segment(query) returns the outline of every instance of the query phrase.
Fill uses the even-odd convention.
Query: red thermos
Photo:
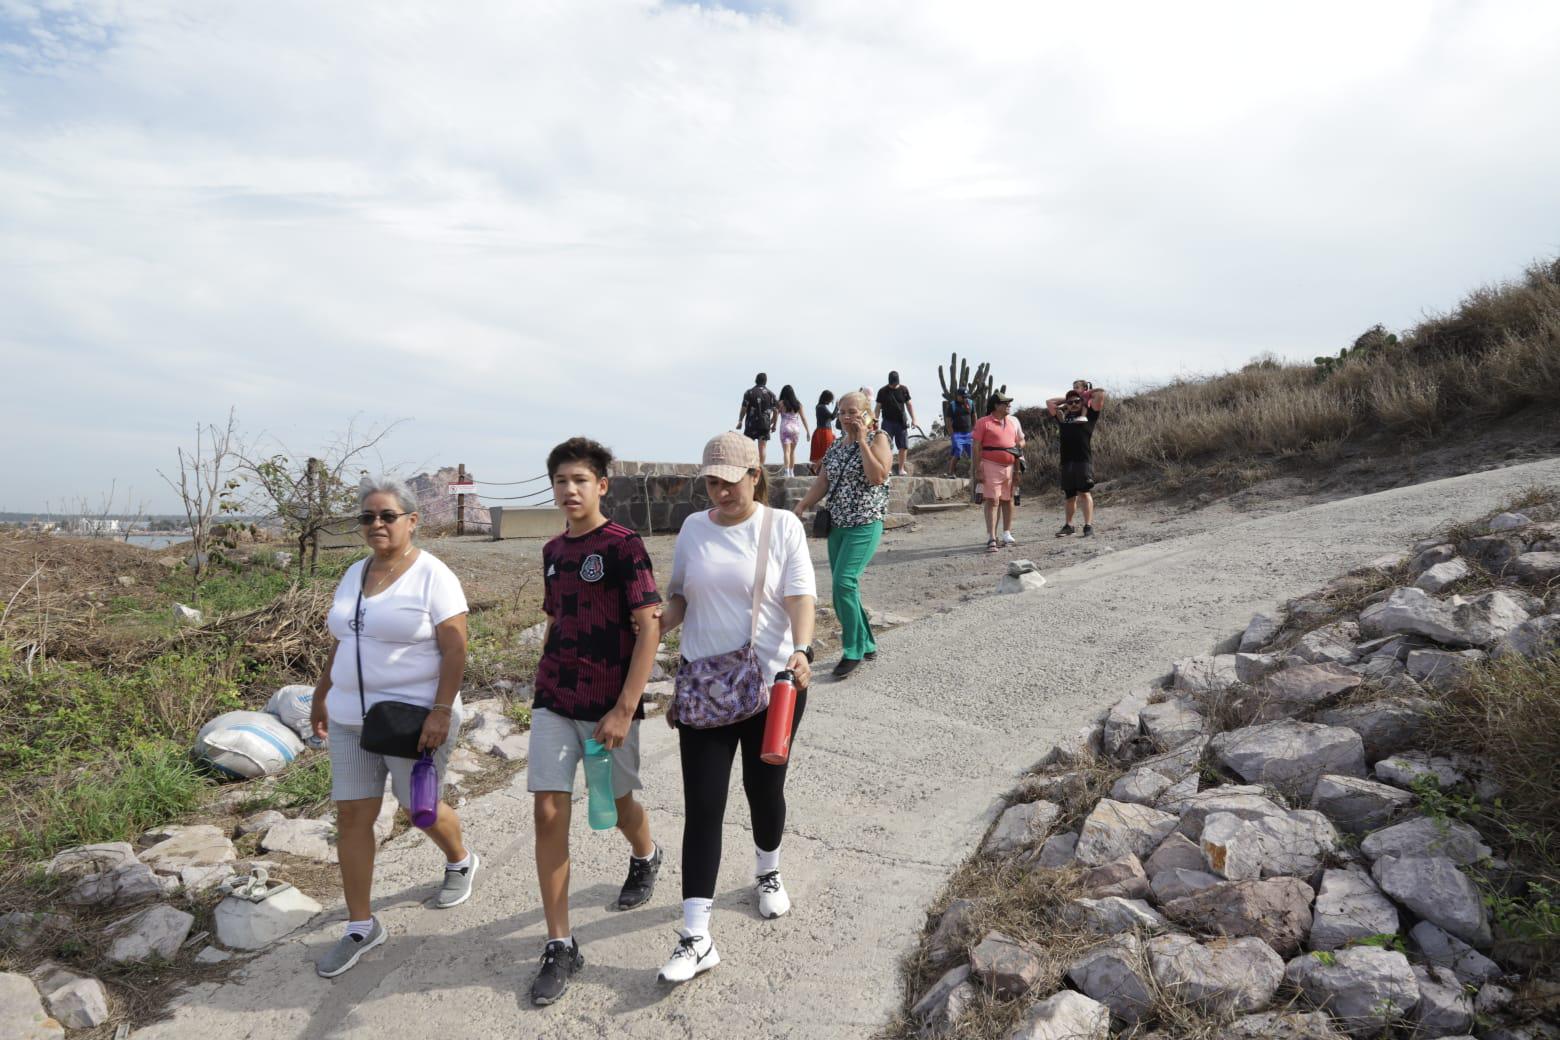
[[[777,674],[770,692],[769,704],[760,758],[765,764],[784,765],[788,760],[796,701],[796,690],[794,684],[794,674],[789,670],[783,670]]]

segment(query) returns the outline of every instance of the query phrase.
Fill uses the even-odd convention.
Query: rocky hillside
[[[1521,1040],[1560,1036],[1560,915],[1560,765],[1560,510],[1553,494],[1534,494],[1523,508],[1412,546],[1287,607],[1282,618],[1259,616],[1212,654],[1182,660],[1153,688],[1129,692],[1074,738],[1049,750],[1014,791],[979,851],[950,883],[906,969],[905,1007],[890,1036],[1073,1039],[1468,1037]]]

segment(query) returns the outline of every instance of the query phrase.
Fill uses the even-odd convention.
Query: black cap
[[[888,381],[891,385],[899,383],[899,373],[896,371],[890,371],[888,375]]]

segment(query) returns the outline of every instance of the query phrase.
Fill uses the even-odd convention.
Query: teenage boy
[[[569,836],[572,794],[586,739],[592,738],[611,750],[618,828],[631,844],[629,871],[615,906],[625,911],[650,900],[663,856],[652,838],[647,814],[631,792],[643,788],[639,778],[639,727],[644,715],[641,698],[652,670],[660,635],[657,591],[648,554],[637,533],[607,519],[600,509],[613,456],[603,445],[578,437],[556,446],[546,460],[555,502],[567,519],[567,529],[543,548],[545,637],[534,689],[526,786],[534,794],[536,862],[548,937],[530,997],[537,1006],[558,1001],[584,960],[570,929],[568,898],[570,879]]]
[[[1083,536],[1091,537],[1094,512],[1092,489],[1095,484],[1092,463],[1092,437],[1099,421],[1107,392],[1091,387],[1087,391],[1069,390],[1064,398],[1050,398],[1047,403],[1048,412],[1059,421],[1060,468],[1059,479],[1065,498],[1064,524],[1057,533],[1057,537],[1072,536],[1075,532],[1073,521],[1078,500],[1082,500],[1083,518]]]

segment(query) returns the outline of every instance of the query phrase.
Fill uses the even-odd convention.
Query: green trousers
[[[842,628],[842,657],[859,661],[866,653],[875,652],[877,648],[860,596],[860,578],[878,547],[883,529],[882,521],[877,521],[867,525],[850,527],[833,527],[828,538],[828,553],[832,576],[832,592],[833,606]]]

